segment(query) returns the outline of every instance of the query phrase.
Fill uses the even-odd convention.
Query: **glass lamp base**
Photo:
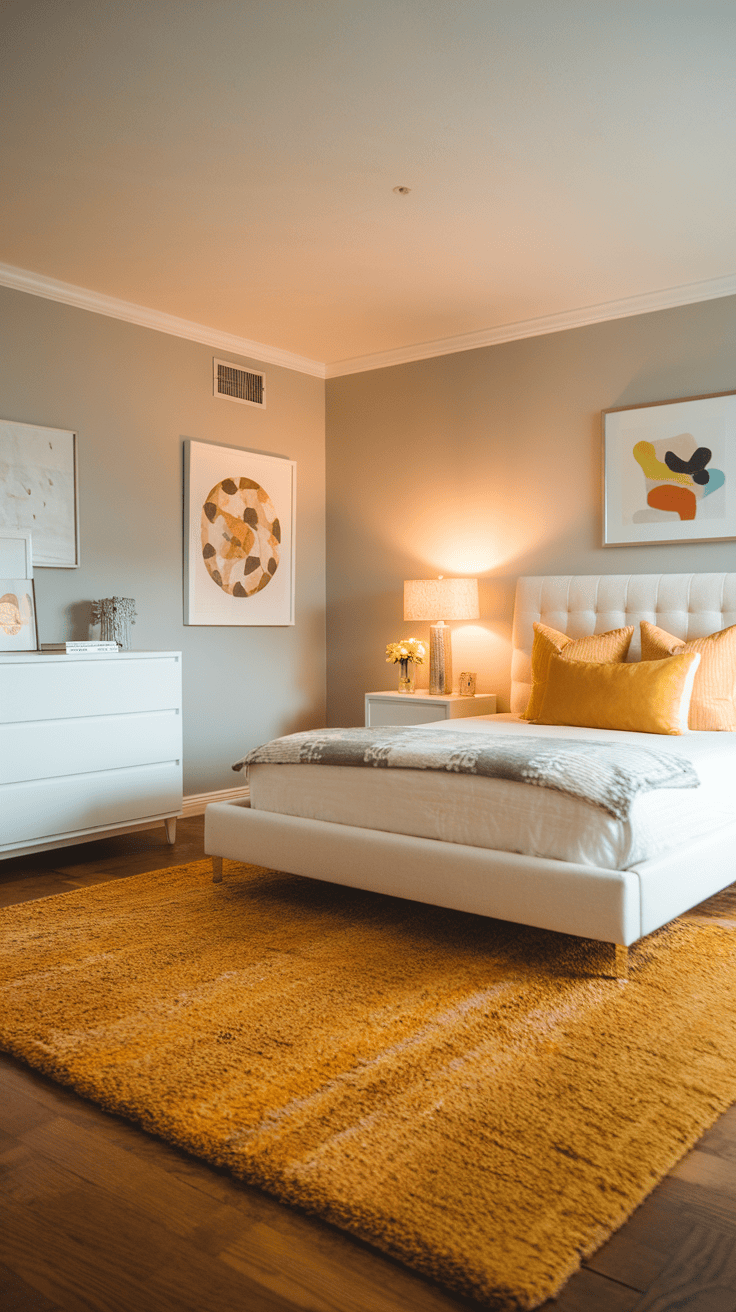
[[[435,695],[444,695],[451,693],[452,682],[451,636],[449,628],[443,621],[435,625],[430,626],[430,654],[429,693]]]

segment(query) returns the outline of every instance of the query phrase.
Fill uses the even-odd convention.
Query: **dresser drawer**
[[[0,784],[23,782],[181,759],[181,716],[176,709],[115,716],[90,716],[74,720],[61,719],[0,725]]]
[[[4,663],[0,669],[0,723],[15,723],[146,711],[178,707],[181,703],[181,662],[174,656],[130,659],[114,655],[79,659],[69,656],[59,659],[39,655],[32,660],[16,664]]]
[[[150,765],[145,765],[31,782],[7,784],[0,787],[0,848],[18,846],[95,828],[104,828],[180,810],[181,804],[181,763],[171,761]]]

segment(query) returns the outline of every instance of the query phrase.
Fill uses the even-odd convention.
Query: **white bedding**
[[[512,714],[437,722],[432,729],[490,734],[499,733],[629,742],[671,751],[691,761],[702,783],[695,789],[659,789],[636,798],[628,822],[618,821],[595,806],[547,789],[496,779],[419,770],[392,770],[314,765],[251,765],[250,770],[251,806],[256,809],[498,850],[552,858],[606,869],[623,870],[706,835],[736,819],[736,735],[725,733],[691,733],[679,737],[529,724]]]

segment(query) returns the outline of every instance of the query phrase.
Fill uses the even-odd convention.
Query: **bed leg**
[[[217,883],[222,882],[223,876],[223,858],[220,856],[212,856],[212,882]]]
[[[614,943],[615,955],[615,965],[614,970],[615,978],[622,980],[628,980],[628,947]]]

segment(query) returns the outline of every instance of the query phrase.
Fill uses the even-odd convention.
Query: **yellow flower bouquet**
[[[416,664],[420,664],[424,662],[426,650],[425,644],[413,638],[387,644],[386,650],[386,663],[400,663],[406,661],[411,661]]]
[[[386,663],[400,664],[400,674],[398,690],[401,693],[414,693],[414,675],[409,673],[409,663],[420,664],[425,661],[426,648],[425,644],[413,638],[390,643],[386,646]]]

